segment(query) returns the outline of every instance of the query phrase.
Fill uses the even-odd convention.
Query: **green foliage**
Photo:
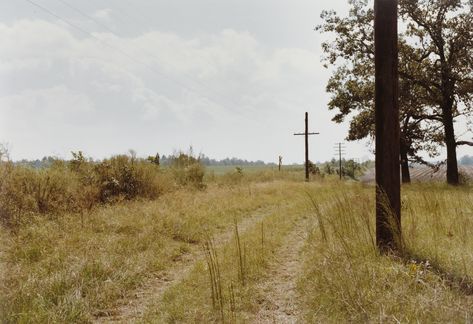
[[[351,159],[350,160],[342,159],[342,176],[351,178],[355,180],[362,175],[365,170],[370,167],[371,162],[358,163]],[[339,174],[339,161],[335,159],[331,159],[333,160],[323,163],[320,167],[323,173],[323,174],[332,175]]]
[[[204,181],[205,169],[201,163],[199,158],[193,156],[192,148],[188,154],[181,152],[171,158],[171,169],[173,173],[178,185],[183,186],[190,186],[199,189],[204,189],[205,187]]]
[[[161,159],[159,153],[158,153],[153,157],[154,156],[150,156],[146,159],[150,162],[158,166],[160,165],[160,161]]]
[[[75,196],[78,191],[78,180],[73,173],[59,165],[52,167],[47,170],[35,170],[23,167],[16,167],[11,162],[0,164],[0,221],[7,226],[14,227],[18,226],[32,214],[37,213],[41,214],[54,213],[58,213],[73,209],[75,205]]]
[[[454,130],[454,120],[460,116],[472,117],[473,109],[473,66],[472,53],[473,13],[471,1],[400,0],[399,5],[399,16],[404,29],[399,32],[399,70],[400,82],[399,86],[401,141],[402,160],[422,161],[420,152],[425,151],[432,157],[438,155],[437,144],[444,144],[449,148],[447,160],[450,172],[456,172],[456,155],[455,150],[457,145],[473,145],[469,141],[456,141]],[[326,11],[322,13],[323,24],[316,28],[321,32],[334,34],[330,41],[322,45],[326,55],[324,59],[326,66],[336,66],[327,86],[327,91],[333,95],[328,108],[338,111],[333,120],[337,122],[344,122],[346,118],[351,118],[347,140],[356,140],[374,135],[374,32],[373,28],[374,12],[366,0],[349,0],[350,14],[346,17],[340,17],[333,11]]]
[[[321,175],[320,169],[311,161],[309,160],[308,162],[309,166],[308,164],[309,169],[309,173],[313,175]]]
[[[361,165],[353,160],[349,160],[344,162],[344,175],[350,177],[351,179],[355,179],[362,173],[362,169]]]
[[[473,156],[466,155],[464,156],[460,159],[460,164],[465,165],[473,165]]]
[[[82,212],[90,209],[99,204],[139,198],[153,199],[165,192],[172,190],[175,182],[170,175],[162,171],[155,165],[129,156],[121,155],[95,163],[86,159],[81,151],[72,153],[73,157],[69,162],[57,160],[48,168],[36,169],[7,162],[0,163],[0,221],[5,225],[11,228],[16,228],[35,214],[52,215],[67,212]],[[195,176],[196,172],[191,169],[190,174]]]
[[[155,166],[125,155],[119,155],[103,161],[95,166],[94,171],[99,191],[100,201],[107,202],[116,199],[125,199],[130,200],[138,197],[149,198],[156,198],[159,194],[159,190],[156,184],[156,178],[158,171]]]

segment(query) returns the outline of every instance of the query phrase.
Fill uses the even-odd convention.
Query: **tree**
[[[0,163],[4,161],[9,161],[10,159],[9,154],[9,150],[7,144],[4,144],[0,143]]]
[[[408,171],[407,160],[423,162],[418,153],[425,151],[431,156],[438,154],[436,146],[439,142],[447,146],[447,181],[452,184],[459,183],[456,150],[457,145],[473,145],[473,142],[459,140],[455,137],[454,126],[455,119],[460,116],[471,117],[473,109],[473,17],[472,2],[456,0],[399,0],[399,13],[405,29],[399,36],[400,114],[401,136],[401,159],[404,178]],[[340,110],[333,120],[341,123],[347,116],[352,116],[348,140],[355,140],[374,135],[374,104],[373,100],[374,80],[374,46],[373,29],[374,13],[365,0],[350,0],[350,15],[342,19],[333,11],[323,11],[322,16],[324,23],[316,28],[323,32],[331,32],[336,34],[335,40],[323,44],[326,64],[337,66],[327,86],[327,91],[333,94],[328,108]]]
[[[465,165],[473,165],[473,156],[466,155],[464,156],[460,159],[460,164]]]
[[[157,154],[154,156],[148,156],[147,160],[152,163],[158,166],[160,166],[160,157],[159,153],[155,153]]]

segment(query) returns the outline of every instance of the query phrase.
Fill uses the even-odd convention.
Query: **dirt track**
[[[139,321],[152,300],[159,299],[168,288],[177,283],[187,276],[197,261],[204,258],[202,251],[196,247],[187,255],[183,259],[179,260],[169,269],[155,278],[146,283],[146,285],[132,294],[129,298],[120,302],[117,308],[100,313],[96,315],[95,323],[129,323]],[[242,233],[249,229],[268,215],[269,211],[264,209],[254,210],[252,215],[244,219],[239,225],[239,229]],[[233,230],[231,227],[229,230],[216,237],[215,242],[219,245],[229,242],[233,236]]]

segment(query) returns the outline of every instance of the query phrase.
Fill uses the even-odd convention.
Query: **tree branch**
[[[462,145],[466,145],[473,146],[473,142],[469,141],[457,141],[456,144],[458,146]]]

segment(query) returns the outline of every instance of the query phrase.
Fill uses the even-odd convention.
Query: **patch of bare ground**
[[[169,288],[175,284],[186,278],[197,262],[204,259],[204,255],[199,246],[194,246],[191,251],[178,260],[167,270],[157,274],[156,277],[150,280],[138,290],[130,295],[125,299],[120,301],[115,309],[103,311],[96,313],[94,323],[130,323],[139,321],[152,301],[160,300],[164,292]],[[238,225],[240,233],[243,233],[259,222],[268,215],[268,210],[260,209],[255,211],[252,215],[243,219]],[[214,238],[216,246],[227,244],[233,237],[234,233],[233,226],[225,232],[219,235]]]
[[[267,279],[260,285],[259,290],[261,293],[260,306],[259,310],[253,320],[254,323],[282,323],[286,324],[299,322],[299,298],[297,290],[297,281],[298,277],[302,271],[302,254],[307,232],[307,219],[302,219],[296,224],[294,229],[288,236],[284,246],[277,251],[271,264]]]

